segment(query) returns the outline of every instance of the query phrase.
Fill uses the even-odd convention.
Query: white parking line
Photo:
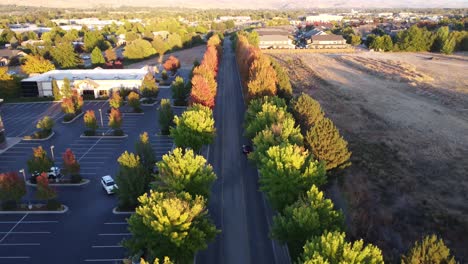
[[[120,245],[102,245],[96,246],[98,245],[93,245],[92,248],[121,248],[124,246]]]
[[[28,214],[26,214],[12,227],[0,241],[1,244],[7,236],[14,230],[19,223],[21,223],[22,220],[28,216]]]
[[[102,234],[97,234],[100,236],[122,236],[131,235],[131,233],[106,233]]]
[[[85,262],[107,262],[118,261],[122,261],[125,259],[86,259]]]
[[[108,225],[121,225],[125,224],[125,225],[129,223],[126,222],[108,222],[103,224]]]
[[[0,259],[28,259],[31,257],[27,256],[0,256]]]
[[[0,244],[0,246],[38,246],[41,244],[39,243],[11,243],[7,244]]]
[[[22,221],[21,224],[29,224],[46,223],[58,223],[58,221]],[[0,221],[0,224],[17,223],[17,221]]]
[[[49,234],[52,232],[42,231],[32,232],[34,231],[30,232],[10,232],[10,234]],[[5,234],[9,232],[7,232],[0,232],[0,234]]]

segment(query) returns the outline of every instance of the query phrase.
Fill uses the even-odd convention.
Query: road
[[[209,207],[210,213],[216,225],[222,232],[217,236],[216,241],[209,245],[208,249],[197,255],[196,263],[222,263],[226,264],[235,263],[289,263],[289,258],[284,248],[279,246],[269,238],[269,229],[272,213],[259,190],[257,170],[241,152],[241,145],[247,143],[247,139],[243,137],[243,129],[242,125],[245,108],[240,85],[234,54],[231,48],[231,43],[226,37],[224,45],[224,52],[218,75],[218,93],[214,115],[216,123],[217,136],[212,146],[209,161],[213,166],[218,178],[213,186]]]

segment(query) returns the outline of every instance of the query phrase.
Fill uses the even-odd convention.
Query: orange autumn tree
[[[196,104],[200,104],[208,107],[213,108],[215,104],[215,94],[210,88],[208,83],[205,78],[204,78],[200,75],[195,75],[192,79],[192,88],[190,96],[190,103],[191,105]]]
[[[217,51],[215,46],[208,46],[206,51],[203,57],[202,63],[200,64],[203,64],[207,66],[207,68],[211,69],[215,77],[217,76],[218,68],[218,58]]]
[[[61,105],[61,107],[64,113],[67,114],[74,114],[75,112],[75,108],[73,100],[70,98],[63,98]]]
[[[56,201],[57,195],[56,191],[49,185],[49,182],[48,177],[46,173],[40,173],[42,174],[37,177],[37,183],[36,198],[40,200],[45,200],[47,201],[46,208],[50,210],[55,210],[59,208],[60,204]]]
[[[215,94],[216,94],[217,87],[217,83],[215,78],[214,73],[206,64],[202,64],[194,68],[193,72],[193,76],[199,75],[203,77],[208,83],[211,91]]]
[[[276,85],[277,79],[276,72],[271,65],[270,60],[266,56],[262,55],[257,59],[253,61],[250,67],[249,72],[249,81],[247,84],[247,93],[249,100],[265,96],[272,96],[276,95],[277,90]]]
[[[74,106],[74,113],[80,113],[82,109],[84,103],[83,98],[81,95],[79,95],[77,90],[73,90],[71,98]]]
[[[180,62],[177,58],[171,55],[165,62],[163,65],[163,66],[166,71],[171,71],[174,75],[176,71],[181,67]]]
[[[111,108],[111,111],[109,115],[109,120],[108,124],[114,131],[114,135],[119,136],[123,135],[123,131],[121,129],[122,121],[122,117],[120,111],[117,109]]]
[[[75,155],[74,154],[70,148],[67,148],[65,152],[64,152],[62,156],[63,160],[63,165],[64,167],[63,172],[68,175],[78,174],[80,170],[80,166],[76,159]]]
[[[17,172],[9,172],[5,173],[0,173],[0,208],[6,210],[14,209],[17,205],[21,199],[26,193],[26,187],[23,178],[19,177]]]

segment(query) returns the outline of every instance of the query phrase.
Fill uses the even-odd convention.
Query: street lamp
[[[22,173],[24,179],[25,185],[26,183],[26,178],[25,171],[26,170],[22,169],[18,171],[21,173]],[[28,197],[28,207],[30,211],[32,208],[32,206]]]
[[[54,150],[53,152],[54,148],[54,145],[50,146],[51,153],[52,159],[54,161],[55,161],[54,154]]]
[[[103,109],[97,109],[99,110],[101,123],[101,127],[104,127],[103,123],[102,110]]]

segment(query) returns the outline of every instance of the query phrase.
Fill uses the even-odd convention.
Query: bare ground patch
[[[305,92],[310,94],[320,102],[326,113],[335,123],[349,143],[350,148],[353,153],[352,159],[353,165],[345,170],[339,190],[345,201],[336,203],[344,207],[349,227],[349,233],[356,238],[362,237],[368,241],[376,244],[383,249],[387,262],[399,262],[399,254],[406,251],[411,244],[425,234],[436,233],[443,237],[462,263],[468,259],[468,117],[460,110],[461,102],[468,102],[468,95],[447,87],[439,88],[438,85],[448,80],[441,81],[435,76],[431,84],[432,88],[444,91],[429,97],[421,85],[411,86],[410,82],[389,78],[376,73],[378,69],[368,70],[353,66],[333,56],[304,54],[302,55],[273,55],[288,69],[296,93]],[[454,102],[450,96],[458,96],[460,101]],[[389,62],[375,62],[371,60],[372,64]]]

